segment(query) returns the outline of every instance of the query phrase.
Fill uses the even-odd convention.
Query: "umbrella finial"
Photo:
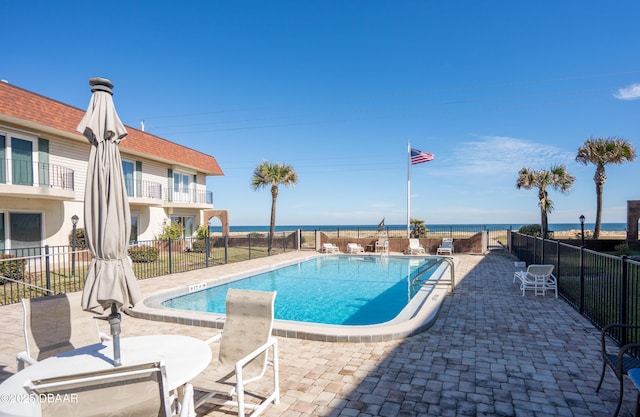
[[[96,77],[89,79],[89,83],[92,87],[91,89],[92,93],[98,91],[103,91],[108,93],[112,95],[113,83],[109,80],[105,78]]]

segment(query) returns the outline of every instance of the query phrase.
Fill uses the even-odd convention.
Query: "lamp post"
[[[79,220],[78,216],[74,214],[71,218],[73,228],[72,229],[72,269],[71,271],[72,277],[76,278],[75,277],[75,262],[76,240],[76,232],[77,224]]]
[[[584,233],[584,227],[585,217],[584,215],[580,215],[579,219],[581,226],[581,246],[583,247],[585,246]]]

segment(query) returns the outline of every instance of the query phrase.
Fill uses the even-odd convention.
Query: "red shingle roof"
[[[0,113],[9,116],[76,135],[80,135],[76,129],[85,111],[26,90],[4,82],[0,82]],[[121,148],[194,168],[208,175],[224,175],[215,158],[211,156],[172,142],[151,134],[127,126],[128,135],[120,144]]]

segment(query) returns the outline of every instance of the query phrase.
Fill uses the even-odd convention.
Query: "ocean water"
[[[475,230],[502,230],[507,229],[517,230],[525,224],[517,224],[427,224],[426,226],[430,231],[434,232],[454,230],[454,231]],[[347,230],[377,230],[377,224],[375,225],[276,225],[275,230],[278,232],[291,231],[299,229],[303,231],[312,231],[317,230],[324,231]],[[230,232],[269,232],[269,225],[239,226],[230,225]],[[549,224],[549,231],[555,231],[580,230],[581,226],[580,223],[553,223]],[[626,223],[601,223],[601,230],[606,231],[626,231]],[[406,229],[406,225],[384,225],[390,230],[402,230]],[[585,230],[594,230],[595,224],[593,223],[584,223]],[[211,232],[216,232],[221,233],[221,226],[210,226]]]

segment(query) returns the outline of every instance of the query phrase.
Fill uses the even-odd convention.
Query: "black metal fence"
[[[300,245],[300,235],[298,231],[279,232],[274,235],[271,252],[268,252],[268,233],[253,233],[245,235],[223,236],[212,236],[207,239],[185,238],[187,239],[140,241],[130,247],[128,252],[132,262],[132,267],[137,278],[143,279],[204,268],[224,264],[268,256],[299,249]],[[74,247],[70,246],[51,246],[17,249],[0,250],[0,305],[14,303],[21,299],[38,297],[51,293],[62,293],[82,290],[92,256],[89,251],[82,247]]]
[[[510,250],[512,254],[528,264],[551,264],[555,266],[554,273],[558,279],[558,291],[561,296],[595,325],[600,328],[610,323],[640,325],[640,262],[624,256],[616,256],[597,252],[581,247],[574,246],[557,241],[511,232],[510,237]],[[610,335],[617,341],[623,344],[630,341],[640,342],[640,333],[631,331]]]

